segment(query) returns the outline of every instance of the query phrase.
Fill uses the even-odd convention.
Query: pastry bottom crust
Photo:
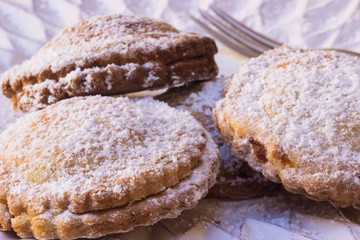
[[[267,179],[260,173],[254,170],[243,160],[234,156],[230,156],[233,158],[237,158],[232,162],[238,164],[233,169],[229,169],[225,164],[220,167],[220,171],[217,177],[217,179],[213,187],[209,191],[207,197],[223,198],[238,199],[246,199],[258,197],[274,195],[280,189],[281,185],[275,184]],[[227,159],[223,159],[223,161],[230,161]],[[231,152],[230,148],[228,151]]]

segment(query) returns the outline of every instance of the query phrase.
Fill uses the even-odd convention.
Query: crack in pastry
[[[220,150],[222,161],[215,185],[209,191],[208,197],[217,197],[239,199],[244,199],[262,196],[274,193],[279,186],[266,179],[262,174],[250,168],[247,163],[243,160],[250,148],[250,144],[245,144],[238,151],[243,151],[242,156],[236,157],[231,153],[231,149],[225,144],[226,140],[221,138],[220,132],[215,125],[213,113],[212,111],[217,101],[221,99],[224,95],[223,91],[226,78],[217,78],[217,79],[205,82],[196,82],[180,87],[170,89],[165,93],[154,98],[166,102],[171,106],[181,110],[189,111],[203,126],[212,136],[218,145]]]
[[[306,194],[309,198],[317,200],[327,200],[340,207],[354,206],[358,208],[360,201],[360,150],[359,145],[360,113],[359,109],[360,99],[360,83],[359,58],[342,53],[328,51],[300,49],[285,46],[265,53],[257,58],[252,59],[233,75],[227,89],[226,97],[217,103],[215,115],[219,127],[224,138],[228,139],[235,154],[241,154],[235,149],[243,143],[238,139],[244,139],[252,145],[252,149],[246,159],[252,167],[261,172],[272,181],[281,182],[287,190],[296,193]]]
[[[191,81],[209,79],[216,76],[218,71],[214,58],[217,49],[214,40],[199,34],[180,32],[171,26],[163,22],[139,16],[113,15],[94,17],[86,21],[78,23],[63,30],[41,49],[30,59],[4,73],[1,84],[4,95],[12,99],[15,110],[30,111],[42,108],[68,97],[102,94],[107,95],[120,94],[144,90],[162,88],[186,83]]]
[[[167,105],[149,98],[135,99],[93,96],[71,98],[50,106],[43,110],[27,114],[4,131],[0,136],[1,149],[0,166],[0,209],[0,223],[2,231],[14,229],[21,237],[54,238],[96,237],[107,233],[127,231],[138,225],[151,224],[164,217],[174,217],[183,209],[192,207],[207,191],[214,182],[218,166],[218,151],[216,145],[203,127],[188,113],[173,109]],[[167,213],[163,210],[155,214],[149,205],[155,205],[157,209],[170,208],[168,204],[164,206],[146,199],[161,199],[166,202],[166,193],[171,191],[174,196],[169,196],[169,201],[174,203],[174,208]],[[144,213],[140,213],[136,206],[146,206],[143,202],[149,202],[148,210],[143,208]],[[187,192],[188,187],[193,195],[179,196],[177,190]],[[205,185],[191,187],[184,183],[190,181],[190,185],[201,181]],[[103,223],[110,226],[94,232]],[[139,216],[132,215],[134,208]],[[60,233],[72,230],[72,233]],[[192,176],[196,171],[199,176]],[[96,219],[101,222],[90,222]],[[129,219],[123,219],[123,214]],[[141,217],[147,214],[149,218]]]

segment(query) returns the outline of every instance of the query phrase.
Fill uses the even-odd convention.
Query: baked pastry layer
[[[221,155],[222,161],[217,179],[214,185],[209,191],[207,196],[227,198],[242,199],[267,195],[275,192],[279,185],[275,184],[268,180],[260,173],[254,170],[248,166],[247,162],[243,160],[247,153],[251,149],[249,145],[243,148],[243,156],[236,157],[231,153],[231,149],[223,142],[219,131],[215,124],[212,110],[215,106],[216,102],[224,97],[224,85],[227,79],[223,78],[218,78],[214,80],[203,82],[196,82],[180,87],[170,89],[165,93],[156,97],[156,99],[166,102],[171,106],[181,110],[189,111],[213,137],[218,145]]]
[[[360,150],[359,146],[360,112],[359,108],[360,100],[360,81],[359,58],[341,53],[327,51],[298,49],[284,46],[278,49],[270,51],[242,66],[239,71],[232,76],[225,98],[217,103],[215,114],[218,125],[225,140],[231,144],[234,153],[242,153],[237,150],[249,144],[253,147],[251,152],[246,159],[252,167],[261,172],[270,179],[276,182],[282,182],[286,189],[292,192],[305,194],[310,198],[317,200],[329,200],[338,206],[345,207],[351,205],[357,206],[360,202]]]
[[[109,95],[139,91],[146,89],[153,89],[182,84],[193,80],[208,79],[216,76],[218,71],[214,58],[217,49],[214,41],[207,37],[193,33],[183,33],[163,22],[139,16],[112,15],[94,17],[86,21],[80,22],[63,30],[41,49],[30,59],[6,72],[2,77],[2,90],[4,95],[12,99],[15,109],[25,111],[35,110],[69,97],[101,94]]]
[[[173,109],[167,105],[149,98],[137,99],[91,96],[93,97],[77,97],[62,101],[43,110],[28,114],[9,127],[0,136],[2,154],[0,158],[0,225],[2,230],[15,230],[20,236],[25,237],[33,235],[37,238],[55,238],[96,237],[107,233],[126,231],[138,225],[150,224],[164,217],[174,216],[184,209],[194,205],[207,191],[206,187],[210,186],[215,179],[218,165],[217,147],[204,128],[187,113]],[[148,217],[153,214],[150,200],[149,206],[138,203],[143,207],[150,208],[134,218],[132,214],[136,211],[137,202],[150,198],[166,200],[166,190],[175,196],[169,196],[169,201],[174,202],[174,209],[168,209],[170,213],[165,213],[160,203],[155,204],[160,212],[155,214],[153,218],[147,219],[143,214]],[[107,224],[115,220],[109,231],[107,227],[102,230],[93,225]],[[196,184],[200,180],[205,186],[187,186],[183,181],[189,181],[190,185]],[[178,199],[178,191],[191,194]],[[190,180],[195,168],[199,179]],[[205,157],[210,163],[202,163]],[[131,219],[123,219],[122,214]]]

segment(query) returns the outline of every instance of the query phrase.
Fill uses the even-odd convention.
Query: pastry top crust
[[[92,96],[94,97],[77,97],[62,101],[43,110],[26,115],[8,128],[0,136],[0,185],[0,201],[8,203],[11,214],[18,214],[25,211],[37,216],[50,208],[68,209],[74,213],[82,213],[90,211],[118,207],[154,194],[174,185],[190,174],[197,165],[207,141],[203,127],[187,113],[171,108],[167,105],[149,98],[135,99]]]
[[[5,73],[4,79],[12,84],[19,79],[19,76],[37,76],[44,74],[40,79],[52,79],[45,75],[52,73],[62,76],[72,70],[77,68],[84,69],[98,61],[97,67],[101,67],[102,63],[110,64],[115,62],[122,64],[130,62],[137,63],[144,63],[152,60],[161,59],[164,64],[186,57],[189,58],[205,54],[205,47],[200,47],[199,49],[191,48],[178,52],[184,43],[191,40],[196,41],[204,37],[202,35],[191,33],[186,33],[180,32],[170,25],[160,21],[141,16],[119,15],[111,15],[109,16],[97,16],[85,21],[80,22],[61,31],[36,54],[29,60]],[[116,57],[121,59],[111,59]],[[167,54],[163,54],[166,50]]]
[[[172,84],[176,85],[192,80],[190,75],[182,76],[177,71],[177,63],[191,60],[198,64],[200,69],[195,69],[198,79],[206,79],[217,75],[217,68],[212,56],[218,51],[213,40],[200,34],[180,32],[168,24],[161,21],[139,16],[116,15],[97,16],[64,29],[42,48],[30,59],[4,73],[2,77],[2,90],[5,95],[13,100],[16,108],[27,111],[32,108],[40,108],[57,101],[68,97],[101,94],[108,95],[142,90],[148,88],[157,88]],[[211,71],[201,70],[203,62],[204,60],[210,67]],[[143,78],[139,80],[134,80],[130,77]],[[140,80],[140,83],[132,83]],[[171,79],[167,79],[169,74]]]
[[[346,206],[356,202],[360,204],[360,142],[359,138],[360,130],[360,79],[359,58],[345,54],[329,51],[296,49],[285,46],[278,49],[270,51],[242,66],[238,72],[234,74],[227,90],[226,97],[217,104],[218,113],[223,114],[224,121],[219,125],[229,125],[234,137],[246,137],[251,142],[256,142],[263,146],[267,159],[250,158],[250,164],[272,179],[283,182],[286,188],[295,192],[306,192],[310,197],[320,200],[331,200],[341,206]]]

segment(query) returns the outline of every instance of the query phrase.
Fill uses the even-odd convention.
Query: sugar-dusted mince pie
[[[209,191],[208,197],[216,197],[242,199],[267,195],[275,192],[279,186],[266,179],[262,174],[250,168],[241,156],[235,157],[228,146],[223,143],[219,130],[215,126],[212,110],[215,106],[216,102],[222,98],[223,94],[225,78],[217,78],[216,80],[204,82],[195,82],[185,86],[170,89],[165,93],[156,97],[156,99],[167,102],[171,106],[181,110],[189,111],[203,126],[213,137],[218,145],[220,150],[222,161],[219,172],[215,184]],[[245,154],[250,148],[243,148]]]
[[[257,58],[252,59],[233,75],[224,99],[218,102],[215,111],[217,122],[226,141],[230,143],[235,154],[244,144],[252,144],[252,150],[246,159],[252,167],[260,171],[267,177],[276,182],[282,182],[286,189],[292,192],[306,194],[309,198],[317,200],[328,200],[338,206],[345,207],[351,205],[359,207],[360,200],[360,77],[359,58],[346,54],[328,51],[299,49],[285,46],[268,52]]]
[[[0,230],[14,230],[21,237],[33,236],[43,239],[54,238],[69,239],[83,237],[93,238],[111,233],[128,231],[138,225],[149,225],[163,218],[176,217],[182,210],[194,207],[198,200],[207,194],[209,188],[214,184],[219,165],[219,154],[217,146],[205,129],[188,113],[171,108],[166,104],[149,98],[135,99],[93,96],[76,97],[61,101],[42,110],[27,114],[0,134]]]
[[[69,97],[100,94],[105,95],[119,94],[178,85],[195,80],[209,79],[215,77],[218,71],[214,58],[217,49],[214,40],[199,34],[180,32],[171,26],[163,22],[139,16],[113,15],[109,16],[97,16],[64,29],[41,49],[29,60],[12,68],[2,76],[2,90],[5,96],[12,99],[15,109],[25,111],[35,110]]]

